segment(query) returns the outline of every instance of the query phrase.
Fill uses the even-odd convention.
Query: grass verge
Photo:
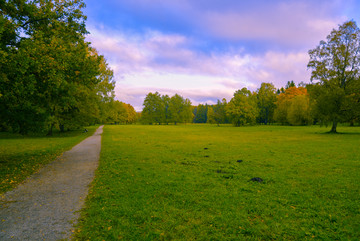
[[[264,126],[238,128],[203,125],[189,125],[185,126],[106,126],[104,129],[100,164],[76,232],[75,240],[280,240],[360,240],[360,181],[359,177],[360,163],[360,128],[338,128],[344,135],[332,135],[324,134],[328,129],[316,127],[298,127]],[[254,177],[260,177],[264,182],[249,181]]]
[[[15,187],[29,176],[37,171],[46,164],[53,160],[62,153],[75,145],[94,133],[97,127],[96,126],[86,127],[89,131],[85,133],[81,130],[62,133],[56,133],[51,137],[29,136],[25,137],[15,134],[0,132],[0,194]]]

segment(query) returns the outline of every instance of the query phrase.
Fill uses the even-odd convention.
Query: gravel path
[[[97,129],[93,136],[89,137],[68,151],[51,163],[29,178],[15,189],[4,194],[0,199],[0,240],[53,240],[66,239],[70,237],[72,233],[73,224],[76,223],[79,216],[78,212],[82,207],[88,192],[89,185],[93,179],[95,171],[98,165],[101,147],[101,137],[103,125]]]

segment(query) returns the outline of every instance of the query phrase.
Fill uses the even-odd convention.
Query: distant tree
[[[144,107],[142,113],[142,122],[150,124],[157,123],[160,125],[164,120],[165,118],[165,106],[161,96],[158,92],[153,93],[149,93],[146,97],[143,104]]]
[[[184,104],[184,109],[182,115],[183,115],[183,119],[184,123],[191,123],[194,117],[192,110],[192,104],[190,100],[186,98]]]
[[[222,101],[218,100],[216,105],[210,106],[208,107],[207,122],[207,123],[214,124],[216,123],[219,127],[220,124],[227,123],[226,109],[227,103],[225,97]]]
[[[186,99],[185,99],[181,96],[177,94],[176,94],[170,98],[169,107],[169,111],[171,118],[172,122],[176,125],[178,123],[182,123],[191,122],[192,118],[192,113],[191,104],[190,100]]]
[[[309,96],[306,94],[302,95],[298,95],[291,99],[290,106],[287,113],[287,118],[288,122],[292,125],[309,125],[311,124],[313,120],[311,115],[309,99]]]
[[[257,96],[256,94],[259,112],[258,123],[264,124],[267,125],[267,124],[272,122],[273,120],[273,116],[276,106],[275,101],[276,103],[276,89],[273,84],[269,83],[262,83],[260,88],[257,91]]]
[[[127,117],[126,124],[132,124],[136,122],[137,120],[137,115],[135,110],[133,106],[129,104],[123,103],[123,104],[125,107],[127,113]]]
[[[285,87],[285,90],[292,87],[296,87],[296,86],[293,80],[289,81],[288,81]]]
[[[164,95],[161,97],[164,105],[164,121],[167,125],[171,120],[171,114],[169,109],[170,101],[170,97],[168,95]]]
[[[137,119],[137,115],[135,111],[134,107],[129,104],[116,100],[117,101],[112,101],[108,103],[107,104],[110,111],[108,113],[109,115],[106,121],[106,123],[120,124],[130,124],[135,123]]]
[[[199,105],[195,107],[193,112],[194,116],[194,118],[193,122],[196,123],[207,123],[207,116],[208,106],[207,104],[203,105],[204,104],[199,104]]]
[[[291,87],[287,89],[286,88],[285,92],[277,96],[276,107],[275,111],[274,112],[274,117],[275,121],[284,125],[285,124],[290,124],[299,123],[295,121],[296,118],[291,115],[292,117],[292,121],[289,121],[289,116],[290,116],[289,112],[293,101],[296,96],[305,95],[307,95],[307,89],[302,87]],[[309,103],[305,101],[301,102],[302,103],[307,105],[303,107],[307,110],[309,110]],[[306,116],[299,118],[302,119],[306,119],[307,114],[305,115],[306,112],[300,112]]]
[[[231,121],[235,126],[239,126],[247,124],[254,124],[258,115],[258,110],[257,106],[256,97],[246,88],[242,88],[242,89],[235,92],[233,97],[229,103],[227,104],[226,111]]]
[[[178,122],[182,122],[183,115],[182,114],[184,106],[184,103],[185,101],[183,97],[177,94],[176,94],[170,98],[169,105],[169,111],[171,118],[172,122],[176,125]]]
[[[208,108],[207,115],[207,123],[211,124],[215,124],[216,123],[215,119],[215,115],[213,106],[209,106]]]
[[[114,123],[117,124],[126,124],[128,120],[128,113],[126,107],[126,105],[122,102],[116,100],[116,101],[113,102],[113,106],[115,114],[114,119]]]
[[[298,84],[298,87],[302,87],[306,88],[308,84],[302,81]]]
[[[309,51],[310,59],[308,64],[308,68],[312,69],[311,80],[313,85],[309,87],[310,97],[314,102],[317,115],[322,122],[332,122],[332,127],[330,132],[337,133],[337,123],[347,121],[357,113],[353,111],[359,109],[360,101],[359,95],[360,91],[360,78],[359,74],[360,68],[360,31],[354,21],[347,21],[337,29],[333,29],[327,37],[327,41],[321,41],[316,48]]]

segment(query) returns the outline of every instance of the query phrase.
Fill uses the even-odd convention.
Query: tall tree
[[[219,127],[219,125],[227,122],[226,109],[227,103],[225,98],[224,97],[222,101],[218,100],[216,105],[210,106],[209,105],[207,116],[207,123],[214,124],[212,123],[216,123]]]
[[[288,81],[285,87],[285,89],[287,89],[292,87],[296,87],[296,86],[293,80],[289,81]]]
[[[348,21],[341,25],[337,29],[333,29],[327,37],[327,41],[321,41],[316,48],[309,51],[310,59],[308,64],[308,68],[312,69],[311,80],[313,84],[309,89],[310,95],[316,104],[316,108],[318,116],[323,122],[332,122],[332,127],[330,132],[336,133],[338,123],[346,120],[354,108],[355,110],[360,103],[358,94],[360,91],[360,78],[359,74],[360,64],[360,31],[354,21]]]
[[[231,121],[235,126],[239,126],[247,124],[254,124],[258,115],[258,110],[257,106],[256,97],[246,88],[242,88],[242,89],[235,92],[233,97],[229,103],[227,104],[226,111]]]
[[[158,92],[152,93],[150,91],[146,97],[143,104],[144,107],[142,113],[142,121],[149,124],[158,123],[159,125],[164,121],[165,117],[165,106],[161,96]]]
[[[207,122],[207,118],[208,106],[207,104],[203,105],[204,104],[200,104],[194,108],[194,113],[193,111],[194,117],[194,123],[205,123]]]
[[[182,113],[183,117],[183,122],[186,123],[191,123],[194,117],[192,110],[192,105],[191,101],[187,98],[186,97],[184,104],[184,108]]]
[[[284,125],[285,124],[294,124],[294,121],[290,122],[288,118],[289,116],[289,111],[292,104],[293,100],[296,96],[303,95],[307,95],[307,89],[306,89],[302,87],[291,87],[287,89],[286,88],[285,92],[277,96],[276,107],[276,108],[274,112],[274,120]],[[307,110],[309,109],[309,106],[307,106],[303,107]],[[301,103],[306,104],[308,105],[308,102],[307,103],[306,101]],[[307,117],[303,117],[304,120]],[[303,114],[306,112],[302,112]]]
[[[162,95],[162,97],[161,97],[164,104],[164,121],[167,125],[171,120],[171,114],[169,109],[170,103],[170,97],[167,95]]]
[[[81,10],[85,5],[82,0],[73,0],[61,1],[57,0],[41,1],[12,0],[8,1],[0,1],[0,110],[0,122],[6,122],[12,126],[13,131],[17,131],[23,134],[32,129],[40,129],[48,126],[48,134],[51,134],[54,127],[58,127],[62,130],[67,126],[78,126],[93,123],[99,120],[101,114],[99,101],[114,97],[110,94],[114,87],[112,80],[112,73],[108,68],[104,59],[93,50],[85,40],[86,29],[85,24],[86,17]]]
[[[172,123],[173,121],[175,125],[178,123],[182,123],[191,122],[192,117],[191,104],[190,100],[186,99],[185,99],[181,96],[177,94],[176,94],[170,98],[169,107],[168,111],[169,110],[171,117]]]
[[[306,94],[302,95],[298,95],[291,99],[289,109],[288,107],[287,116],[287,121],[292,125],[310,125],[312,122],[312,118],[310,109],[309,96]]]
[[[216,123],[215,119],[215,115],[213,106],[209,106],[208,108],[207,115],[207,123],[211,124],[215,124]]]
[[[273,84],[269,83],[262,83],[260,88],[257,91],[257,100],[259,111],[258,123],[264,124],[267,125],[267,124],[272,122],[273,120],[273,116],[276,106],[275,101],[276,103],[276,89]]]

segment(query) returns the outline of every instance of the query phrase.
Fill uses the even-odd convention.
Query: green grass
[[[101,160],[76,233],[75,239],[80,240],[280,240],[360,240],[360,128],[340,127],[339,131],[347,134],[325,134],[329,128],[265,126],[233,128],[204,125],[187,125],[185,126],[106,126],[103,133]],[[264,179],[263,183],[248,181],[255,176]]]
[[[93,134],[97,127],[86,127],[90,131],[86,133],[82,133],[82,130],[74,131],[63,133],[54,133],[53,137],[30,136],[24,137],[20,135],[2,132],[0,132],[0,194],[13,188],[26,179],[27,177],[36,172],[43,166],[53,160],[62,153],[75,145],[87,137]]]

